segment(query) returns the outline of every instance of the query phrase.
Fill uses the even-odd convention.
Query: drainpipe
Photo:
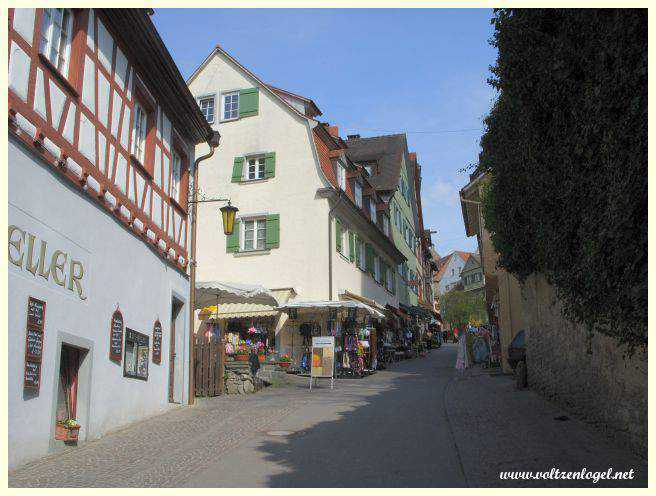
[[[335,210],[340,203],[342,199],[342,190],[339,188],[337,188],[337,200],[333,207],[329,210],[328,229],[328,250],[329,272],[329,300],[332,300],[333,282],[333,274],[332,265],[333,267],[332,259],[333,255],[332,248],[332,233],[331,218]]]
[[[191,237],[190,276],[190,288],[189,305],[190,309],[189,328],[189,380],[188,405],[194,404],[195,396],[195,368],[194,364],[195,348],[194,330],[195,308],[196,257],[197,219],[198,202],[197,204],[198,189],[199,163],[212,157],[220,141],[220,135],[218,131],[213,131],[206,141],[211,150],[206,154],[196,159],[194,165],[194,181],[192,191],[192,202]]]

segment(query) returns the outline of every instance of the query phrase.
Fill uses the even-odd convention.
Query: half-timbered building
[[[8,327],[9,465],[14,466],[54,451],[66,443],[84,442],[138,419],[162,412],[188,399],[189,238],[187,194],[196,145],[209,139],[212,132],[152,23],[149,9],[9,9],[8,265],[9,269]]]

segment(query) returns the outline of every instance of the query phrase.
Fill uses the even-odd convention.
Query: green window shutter
[[[335,239],[336,250],[341,253],[342,253],[342,227],[340,219],[336,218],[335,219],[335,231],[336,241]]]
[[[259,98],[259,92],[258,88],[249,88],[247,89],[240,90],[239,95],[239,113],[240,117],[244,117],[253,116],[258,114]]]
[[[235,220],[232,234],[228,235],[226,241],[226,252],[230,253],[231,252],[239,252],[239,242],[240,222],[239,220]]]
[[[271,178],[275,176],[275,162],[276,158],[275,156],[275,152],[265,154],[265,178]]]
[[[358,235],[354,234],[355,259],[357,267],[361,267],[361,255],[359,247],[360,247],[360,240]]]
[[[241,182],[242,180],[243,167],[244,161],[244,157],[235,157],[234,159],[232,175],[232,182]]]
[[[278,248],[279,246],[280,234],[279,236],[280,226],[280,215],[278,214],[267,215],[266,222],[266,245],[267,249]]]
[[[348,234],[349,242],[349,258],[352,263],[355,259],[355,244],[354,233],[351,231],[349,231],[349,236]]]
[[[396,276],[394,271],[392,270],[390,274],[391,276],[391,290],[392,294],[396,294]]]
[[[374,273],[374,256],[373,249],[371,245],[367,243],[365,246],[365,265],[366,271],[372,274]]]
[[[381,283],[383,287],[387,288],[387,265],[386,263],[381,261]]]

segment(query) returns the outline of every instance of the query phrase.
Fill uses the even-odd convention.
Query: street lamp
[[[224,234],[228,236],[232,234],[234,226],[235,216],[239,208],[233,207],[228,199],[228,204],[220,209],[222,216]]]

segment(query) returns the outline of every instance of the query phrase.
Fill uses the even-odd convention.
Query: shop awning
[[[200,319],[209,318],[213,320],[226,320],[240,318],[273,317],[277,316],[279,312],[278,308],[270,305],[251,303],[228,303],[219,306],[218,315],[216,305],[208,306],[203,308],[200,314]]]
[[[209,281],[205,282],[196,282],[195,309],[201,309],[206,307],[232,303],[255,303],[273,306],[277,306],[278,302],[274,294],[263,286],[248,284],[222,282],[218,281]]]
[[[385,306],[381,305],[374,300],[351,292],[346,290],[342,293],[341,297],[350,300],[354,300],[359,301],[377,310],[382,313],[386,312],[385,311]]]
[[[310,309],[349,308],[359,308],[378,318],[385,318],[384,314],[378,310],[366,304],[356,300],[325,300],[321,301],[295,301],[289,302],[279,307],[281,309],[287,309],[292,308],[301,309],[305,308]]]

